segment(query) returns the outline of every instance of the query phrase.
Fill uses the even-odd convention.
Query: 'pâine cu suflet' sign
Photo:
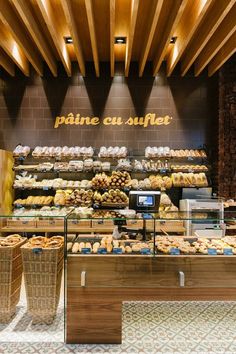
[[[66,116],[57,116],[55,120],[54,128],[59,128],[60,126],[67,125],[84,126],[82,125],[91,126],[96,126],[101,124],[106,126],[110,125],[115,126],[127,125],[128,126],[140,126],[146,129],[148,126],[152,126],[169,125],[173,118],[167,115],[163,117],[159,117],[154,113],[149,113],[142,117],[130,117],[126,119],[119,117],[107,117],[103,118],[93,117],[82,117],[79,113],[75,115],[71,113]]]

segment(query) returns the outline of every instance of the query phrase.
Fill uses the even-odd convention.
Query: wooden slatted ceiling
[[[236,52],[236,0],[66,0],[0,0],[0,66],[10,75],[15,76],[15,64],[28,77],[31,64],[39,75],[43,75],[43,61],[47,65],[53,76],[57,76],[58,61],[61,61],[68,76],[71,76],[71,62],[77,61],[82,75],[86,76],[86,62],[94,62],[94,72],[96,76],[100,76],[100,62],[110,62],[111,76],[115,75],[115,62],[124,62],[124,75],[128,76],[131,61],[138,62],[139,75],[142,76],[148,62],[152,62],[153,68],[153,75],[157,75],[162,63],[166,61],[166,72],[168,76],[172,74],[176,66],[180,65],[183,77],[193,66],[196,77],[205,69],[210,77]],[[115,44],[114,39],[117,35],[126,37],[126,44]],[[64,37],[70,36],[73,40],[73,44],[65,44]],[[170,37],[176,37],[176,43],[170,44]]]

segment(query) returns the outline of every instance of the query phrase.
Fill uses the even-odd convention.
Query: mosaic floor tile
[[[58,311],[57,317],[52,325],[32,325],[30,317],[26,311],[25,302],[21,301],[20,306],[18,306],[16,315],[8,325],[0,324],[0,354],[21,354],[96,353],[120,353],[167,354],[200,354],[229,354],[236,353],[236,302],[137,302],[123,303],[123,341],[121,345],[64,345],[63,340],[64,319],[62,301]]]

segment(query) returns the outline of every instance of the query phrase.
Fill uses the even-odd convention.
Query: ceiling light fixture
[[[73,41],[72,37],[66,36],[68,37],[64,37],[65,43],[68,44],[72,44],[73,42]]]
[[[170,42],[172,44],[174,44],[176,42],[177,38],[178,37],[175,36],[171,37]]]
[[[115,44],[125,44],[126,42],[126,37],[115,37]]]

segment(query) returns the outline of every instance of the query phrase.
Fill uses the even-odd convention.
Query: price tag
[[[217,255],[217,250],[213,248],[208,248],[207,252],[208,250],[208,255]]]
[[[233,250],[230,248],[224,248],[223,250],[223,254],[226,255],[233,255]]]
[[[82,248],[81,251],[82,254],[90,254],[91,252],[91,248]]]
[[[193,157],[189,156],[187,158],[188,161],[193,161],[194,160]]]
[[[38,254],[42,253],[42,248],[34,248],[32,249],[33,253]]]
[[[151,250],[148,248],[142,248],[140,251],[140,253],[144,255],[148,255],[151,254]]]
[[[43,186],[43,190],[48,190],[49,188],[47,186]]]
[[[97,253],[100,254],[107,254],[107,249],[105,248],[100,248],[102,247],[98,248],[98,249]]]
[[[160,171],[160,173],[166,173],[168,171],[164,168],[161,168]]]
[[[146,219],[152,219],[152,215],[147,213],[143,213],[143,218]]]
[[[170,249],[170,254],[173,255],[180,255],[180,250],[178,248],[174,248],[174,247]]]
[[[116,254],[122,254],[122,248],[113,248],[113,253]]]

